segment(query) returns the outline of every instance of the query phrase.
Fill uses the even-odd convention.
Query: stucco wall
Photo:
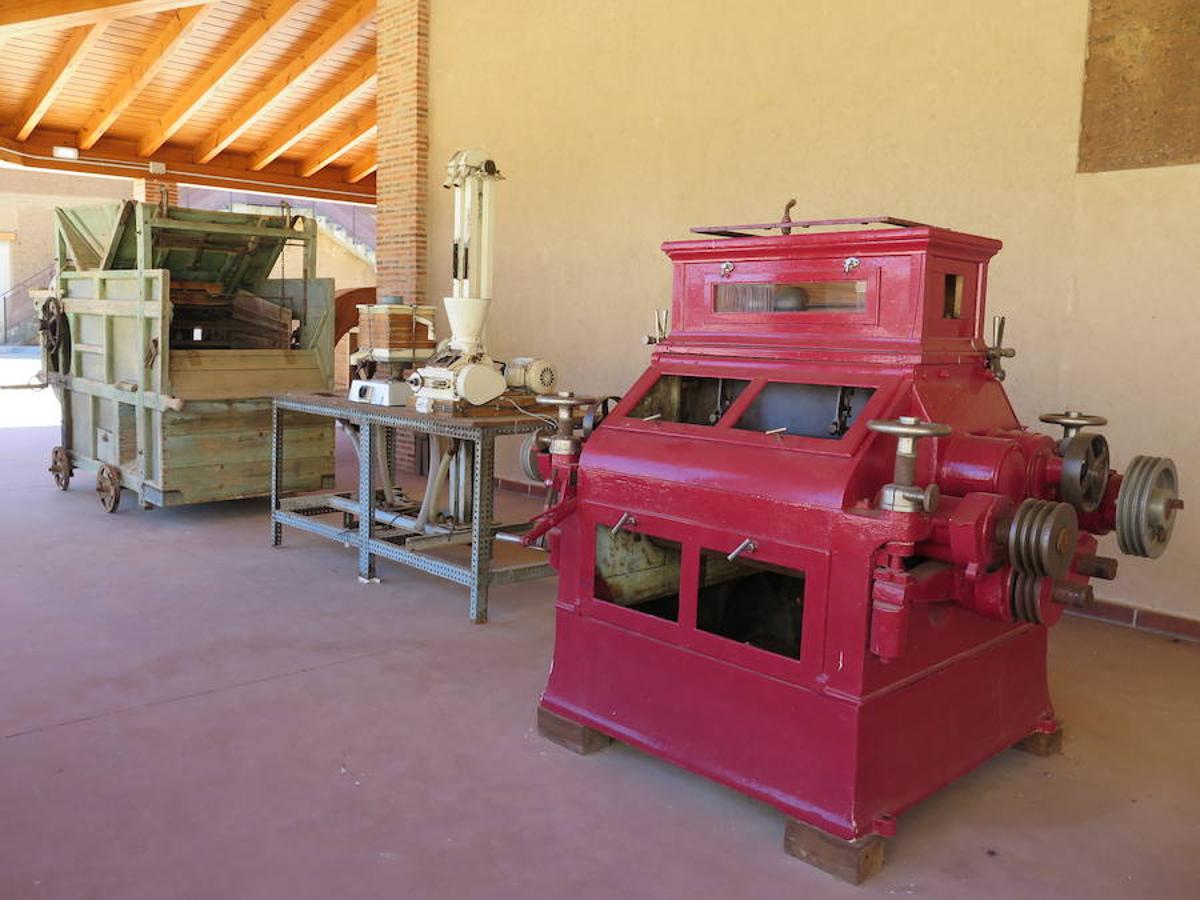
[[[669,267],[657,247],[697,224],[769,220],[794,195],[797,217],[887,213],[998,237],[1006,244],[991,269],[990,311],[1009,315],[1009,338],[1018,349],[1006,386],[1024,422],[1065,405],[1105,414],[1117,466],[1139,451],[1174,456],[1182,471],[1185,497],[1200,497],[1200,436],[1191,401],[1200,363],[1192,350],[1200,325],[1194,295],[1200,273],[1199,166],[1078,176],[1075,170],[1088,10],[1086,0],[1011,0],[1001,6],[955,0],[816,0],[736,4],[714,0],[616,0],[575,4],[530,0],[496,6],[480,0],[434,0],[431,24],[430,298],[449,285],[450,202],[441,185],[441,162],[462,145],[489,148],[508,178],[498,187],[496,296],[489,341],[495,355],[540,354],[559,362],[565,385],[587,392],[622,392],[643,367],[647,353],[637,339],[650,328],[652,309],[669,305]],[[1153,565],[1123,557],[1120,579],[1099,591],[1110,598],[1200,617],[1200,554],[1194,552],[1200,514],[1187,511],[1165,558]],[[500,468],[515,477],[515,464],[507,457]]]

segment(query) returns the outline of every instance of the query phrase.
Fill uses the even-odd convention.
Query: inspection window
[[[852,313],[865,311],[867,304],[867,280],[840,280],[838,281],[783,283],[718,283],[715,287],[714,309],[718,313]]]
[[[701,551],[696,626],[698,630],[793,659],[799,658],[805,581],[804,572],[740,559],[730,562],[725,553],[705,549]]]
[[[962,311],[963,287],[964,279],[961,274],[945,273],[943,284],[943,319],[961,319]]]
[[[809,384],[781,382],[768,382],[744,411],[734,426],[738,429],[796,436],[831,439],[841,438],[855,421],[874,393],[874,388],[840,385]]]
[[[706,426],[715,424],[749,384],[748,380],[663,374],[628,414],[630,418]]]
[[[619,529],[614,532],[610,526],[601,525],[596,528],[595,553],[594,598],[672,622],[678,622],[682,550],[679,543],[654,536]]]

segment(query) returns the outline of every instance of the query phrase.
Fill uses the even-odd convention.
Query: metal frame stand
[[[555,572],[547,562],[492,566],[492,549],[497,533],[520,534],[530,523],[498,524],[494,522],[494,457],[496,436],[528,433],[546,427],[541,420],[525,416],[462,416],[440,413],[420,414],[409,408],[354,403],[332,394],[289,394],[274,398],[272,422],[271,521],[273,546],[280,546],[284,524],[357,549],[359,582],[377,583],[376,557],[382,557],[467,586],[470,591],[469,619],[478,625],[487,621],[489,586],[551,576]],[[470,525],[431,525],[419,531],[411,526],[414,518],[401,511],[379,508],[376,497],[375,441],[384,439],[390,468],[394,463],[395,430],[399,427],[463,441],[472,447]],[[325,493],[283,497],[280,489],[283,473],[283,410],[346,420],[359,427],[358,498],[351,498],[348,493]],[[471,546],[469,565],[460,565],[427,552],[438,547],[465,543]],[[320,516],[342,513],[342,528],[319,520]],[[349,515],[357,519],[357,528],[348,527]]]

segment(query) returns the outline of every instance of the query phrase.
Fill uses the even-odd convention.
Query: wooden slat
[[[376,170],[378,166],[378,156],[377,151],[369,151],[363,155],[360,161],[349,167],[346,176],[346,180],[351,183],[356,183]]]
[[[173,12],[157,38],[147,48],[86,121],[79,134],[78,145],[80,149],[90,149],[141,92],[156,76],[169,57],[203,20],[206,12],[211,12],[213,6],[197,6]]]
[[[335,113],[348,102],[357,97],[363,89],[374,83],[376,76],[376,58],[372,57],[345,77],[340,79],[318,99],[305,105],[300,119],[275,133],[250,157],[250,167],[255,170],[261,169],[302,139],[315,127]]]
[[[318,38],[285,66],[244,104],[197,144],[193,159],[199,163],[207,163],[225,149],[260,118],[265,110],[327,56],[337,51],[375,16],[375,0],[358,0],[342,14],[334,25],[322,32]]]
[[[25,141],[37,126],[73,74],[77,70],[86,54],[100,38],[106,23],[101,22],[74,28],[63,47],[50,63],[16,120],[16,140]]]
[[[302,0],[274,0],[260,16],[241,31],[237,38],[220,56],[159,119],[158,124],[139,141],[138,153],[142,156],[149,156],[156,152],[220,87],[249,54],[284,25],[288,17],[303,5]]]
[[[373,134],[377,126],[376,110],[372,110],[356,119],[339,133],[301,163],[299,171],[302,177],[309,177],[323,168]],[[367,173],[359,177],[364,177]]]
[[[200,5],[210,0],[24,0],[24,2],[6,2],[0,5],[0,39],[15,35],[38,31],[51,31],[94,24],[108,19],[129,17]]]

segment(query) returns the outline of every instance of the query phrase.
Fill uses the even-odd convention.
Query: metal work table
[[[492,547],[498,533],[515,534],[529,528],[528,523],[505,525],[494,523],[494,449],[496,436],[527,433],[546,426],[537,417],[517,415],[466,416],[442,413],[421,414],[409,407],[390,407],[354,402],[332,393],[288,393],[274,397],[272,424],[271,515],[273,545],[280,546],[284,524],[358,549],[359,580],[374,583],[376,555],[464,585],[470,588],[470,618],[473,623],[486,623],[488,587],[553,575],[553,569],[545,562],[492,567]],[[389,467],[393,466],[395,429],[402,428],[471,443],[474,449],[469,526],[464,522],[433,526],[431,531],[392,526],[405,516],[380,507],[376,494],[377,427],[382,433]],[[284,468],[283,449],[283,410],[345,420],[359,427],[357,499],[348,492],[308,494],[283,498],[280,491]],[[431,554],[429,550],[450,545],[470,543],[470,565],[462,565]],[[342,513],[342,527],[318,520],[322,515]]]

